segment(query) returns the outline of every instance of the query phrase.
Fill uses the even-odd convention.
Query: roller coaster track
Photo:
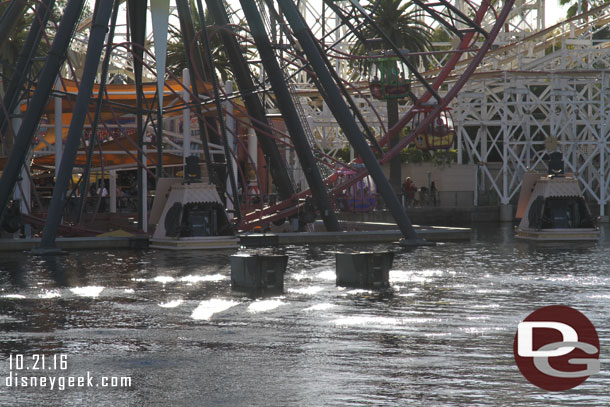
[[[592,9],[587,12],[558,23],[550,27],[527,36],[520,40],[491,50],[486,54],[484,62],[479,66],[478,71],[492,71],[517,69],[517,60],[524,55],[539,55],[565,41],[569,42],[590,31],[592,27],[603,27],[610,22],[610,6],[606,4]],[[475,57],[460,60],[455,66],[455,73],[463,71]],[[424,72],[425,76],[435,76],[441,73],[441,68]]]

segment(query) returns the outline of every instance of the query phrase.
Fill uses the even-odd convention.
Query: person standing
[[[414,202],[415,194],[415,192],[417,189],[414,183],[410,177],[407,177],[404,182],[403,185],[403,191],[405,195],[406,202],[406,206],[408,207],[413,206]]]
[[[432,181],[430,185],[430,191],[429,191],[433,206],[436,206],[437,204],[437,191],[434,180]]]
[[[100,186],[98,190],[98,194],[100,197],[100,207],[99,211],[101,212],[105,212],[106,208],[106,202],[108,195],[108,190],[106,189],[104,181],[100,181]]]

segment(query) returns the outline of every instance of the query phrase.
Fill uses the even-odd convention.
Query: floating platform
[[[87,237],[57,237],[56,242],[57,248],[63,250],[77,250],[100,249],[145,249],[149,247],[149,235],[135,235],[126,237],[121,236]],[[31,250],[40,246],[41,242],[41,238],[32,238],[28,239],[0,239],[0,252],[19,251]]]
[[[600,233],[599,229],[583,228],[585,229],[544,229],[540,230],[520,229],[516,230],[515,237],[522,240],[548,242],[559,242],[598,241],[600,237]]]
[[[172,250],[236,250],[239,246],[254,247],[263,247],[285,245],[312,244],[337,244],[382,243],[397,242],[403,237],[399,230],[380,230],[349,231],[333,232],[308,232],[252,234],[244,234],[237,236],[221,236],[180,238],[152,239],[147,235],[82,237],[57,237],[56,242],[57,247],[62,250],[121,249],[137,249],[156,248]],[[471,229],[467,228],[449,227],[416,227],[419,236],[430,242],[455,241],[465,241],[470,240]],[[31,238],[29,239],[0,239],[0,252],[19,251],[31,250],[40,246],[41,238]]]
[[[380,243],[397,242],[403,237],[401,231],[395,230],[377,230],[355,231],[325,232],[303,232],[285,233],[245,234],[239,235],[240,245],[248,247],[255,247],[285,245],[316,244],[337,244]],[[420,237],[430,242],[453,241],[469,241],[471,237],[471,231],[469,228],[447,227],[416,227],[416,231]]]
[[[170,250],[208,250],[212,249],[221,250],[236,250],[239,246],[239,239],[234,236],[211,236],[207,237],[192,237],[170,238],[153,238],[150,242],[150,248]]]

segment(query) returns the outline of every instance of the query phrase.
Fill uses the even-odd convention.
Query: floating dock
[[[392,224],[368,224],[359,226],[367,230],[331,232],[322,231],[306,232],[274,233],[258,233],[242,234],[235,238],[227,239],[228,246],[223,244],[222,248],[235,249],[239,246],[254,247],[312,244],[350,244],[398,242],[403,236],[399,230],[389,228]],[[56,245],[60,250],[123,249],[138,249],[157,248],[153,241],[152,245],[148,235],[128,236],[69,237],[60,237],[56,239]],[[470,228],[427,226],[415,226],[416,230],[420,237],[430,242],[453,241],[468,241],[472,237]],[[29,239],[0,239],[0,252],[19,251],[31,250],[40,246],[41,238],[31,238]],[[221,249],[216,244],[208,247],[191,247],[187,244],[181,247],[163,247],[163,249],[197,249]],[[368,226],[377,229],[375,230],[368,230]],[[387,226],[388,229],[379,229]]]
[[[102,249],[146,249],[149,245],[149,236],[145,235],[136,235],[134,236],[119,236],[97,237],[58,237],[56,240],[57,247],[62,250],[79,250]],[[0,239],[0,252],[19,251],[31,250],[40,246],[41,242],[41,238],[31,238],[27,239]]]
[[[210,250],[214,249],[225,250],[237,249],[239,246],[238,238],[233,236],[212,236],[210,237],[195,237],[173,238],[167,238],[163,239],[159,238],[152,238],[150,244],[150,248],[172,250]]]
[[[400,231],[395,229],[387,230],[373,230],[329,232],[324,231],[318,232],[270,233],[243,234],[239,236],[241,245],[248,247],[312,244],[337,244],[380,243],[397,242],[403,237]],[[471,237],[471,229],[467,228],[451,227],[420,227],[416,226],[415,228],[419,236],[430,242],[453,241],[468,241]]]

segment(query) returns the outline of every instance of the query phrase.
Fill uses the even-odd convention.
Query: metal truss
[[[545,28],[543,1],[524,1],[517,3],[512,11],[507,31],[497,38],[495,49],[489,52],[478,70],[451,105],[458,136],[458,163],[477,163],[476,192],[494,191],[503,205],[516,200],[521,184],[522,174],[528,170],[545,171],[544,159],[550,148],[563,151],[567,171],[572,172],[580,179],[584,194],[600,206],[600,214],[605,216],[605,206],[609,198],[610,170],[608,158],[610,75],[606,72],[610,67],[610,57],[607,52],[608,40],[596,37],[610,22],[610,10],[606,7],[599,7],[551,28]],[[346,143],[327,107],[308,95],[307,85],[301,83],[302,103],[313,122],[314,134],[325,149],[339,148]],[[382,124],[386,122],[385,103],[354,96],[363,114],[377,134],[383,134]],[[469,62],[466,57],[456,68],[456,74]],[[441,64],[444,60],[433,54],[426,57]],[[424,90],[415,86],[413,92],[420,96]],[[407,111],[412,106],[407,102],[400,110]],[[434,68],[424,74],[433,77],[436,73]],[[459,1],[457,5],[463,11],[466,7]]]
[[[523,173],[527,171],[545,171],[544,158],[550,151],[562,151],[567,172],[572,172],[580,180],[583,191],[591,200],[599,205],[601,215],[606,216],[605,206],[609,198],[610,167],[608,161],[610,76],[606,71],[610,65],[610,57],[607,52],[608,39],[594,41],[592,33],[606,26],[610,21],[609,10],[600,8],[583,17],[575,18],[542,33],[537,33],[514,45],[490,53],[480,71],[474,75],[452,105],[458,136],[458,162],[477,164],[476,191],[491,190],[497,194],[502,205],[514,202],[520,188]]]
[[[507,23],[508,31],[499,35],[496,44],[503,45],[514,42],[544,29],[544,0],[522,0],[513,7]],[[299,80],[301,77],[294,77],[302,94],[302,103],[306,112],[313,120],[314,132],[321,145],[327,146],[332,145],[337,147],[348,142],[341,135],[328,108],[307,94],[309,89],[313,89],[313,85]],[[422,6],[438,14],[445,13],[447,18],[453,21],[452,27],[458,27],[458,31],[439,25],[440,29],[445,29],[449,35],[451,42],[433,44],[439,51],[452,49],[462,33],[474,29],[467,16],[473,11],[468,2],[457,0],[454,6],[446,2],[437,3],[417,2]],[[309,20],[313,21],[312,30],[323,39],[324,43],[331,46],[333,41],[342,38],[342,32],[336,28],[341,26],[336,13],[316,0],[311,0],[298,3]],[[383,134],[383,123],[387,123],[386,106],[384,102],[354,94],[354,98],[366,119],[377,134]],[[430,67],[422,74],[432,80],[451,55],[450,52],[438,52],[421,56],[421,66]],[[502,47],[497,47],[496,51],[490,51],[494,58],[486,58],[485,62],[490,70],[498,70],[502,66],[507,66],[506,62],[497,59],[506,59],[512,56],[508,51],[498,52]],[[349,72],[347,62],[337,59],[336,68],[342,77],[346,78],[354,72]],[[523,49],[514,46],[507,48],[522,61]],[[351,45],[347,39],[333,46],[344,51],[348,50]],[[401,114],[407,112],[413,105],[407,100],[400,107]],[[413,92],[420,97],[426,90],[414,83]],[[467,56],[456,68],[457,75],[468,64]],[[353,83],[355,88],[364,89],[367,83],[365,77],[363,82]],[[486,29],[494,22],[490,19],[481,26]],[[500,2],[495,9],[500,9],[503,2]],[[443,6],[437,13],[435,7]],[[481,35],[481,41],[485,35]]]

